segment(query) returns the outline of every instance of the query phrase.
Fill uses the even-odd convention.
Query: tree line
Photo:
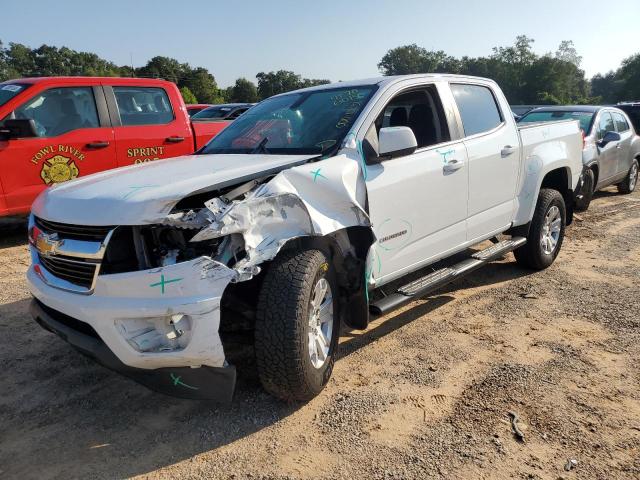
[[[186,103],[256,102],[273,95],[305,87],[321,84],[330,83],[325,79],[307,79],[293,72],[283,70],[267,72],[261,72],[256,75],[257,84],[245,78],[238,78],[234,85],[224,89],[218,87],[215,77],[204,67],[194,67],[172,58],[161,56],[152,57],[143,67],[120,66],[93,53],[76,51],[68,48],[44,45],[33,49],[18,43],[10,43],[6,47],[0,40],[0,81],[31,76],[112,76],[154,78],[161,78],[177,83]]]
[[[491,78],[501,86],[510,104],[566,104],[613,103],[626,99],[640,99],[640,53],[625,59],[619,70],[603,75],[599,74],[588,80],[580,66],[582,59],[578,54],[572,41],[562,41],[556,52],[539,55],[533,51],[533,39],[523,35],[517,37],[514,45],[505,47],[494,47],[491,55],[484,57],[467,57],[456,58],[441,51],[429,51],[415,44],[402,46],[389,50],[377,65],[384,75],[394,75],[414,73],[450,73],[472,75]]]
[[[612,103],[623,100],[640,100],[640,53],[625,59],[618,70],[598,75],[588,80],[580,66],[582,60],[571,41],[562,41],[556,52],[538,55],[533,50],[534,39],[519,35],[513,45],[493,48],[491,55],[484,57],[453,57],[442,51],[427,50],[414,44],[389,49],[377,66],[384,75],[395,75],[417,73],[457,73],[491,78],[499,83],[511,104],[567,104]],[[44,45],[33,49],[18,43],[10,43],[5,47],[0,40],[0,81],[29,76],[115,76],[153,78],[163,78],[177,84],[186,103],[256,102],[273,95],[305,87],[328,83],[327,79],[307,79],[292,71],[282,70],[257,73],[255,82],[241,77],[229,88],[219,88],[214,76],[205,68],[192,66],[172,58],[161,56],[152,57],[143,67],[121,66],[88,52],[80,52],[67,48]]]

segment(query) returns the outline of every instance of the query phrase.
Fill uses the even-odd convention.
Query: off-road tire
[[[587,210],[593,197],[595,184],[595,175],[593,169],[588,169],[585,173],[583,181],[584,182],[580,192],[581,196],[580,198],[576,198],[575,205],[575,210],[582,212]]]
[[[258,374],[264,389],[269,393],[285,401],[307,401],[319,394],[330,379],[334,363],[339,334],[339,316],[335,275],[328,256],[320,250],[311,249],[299,251],[286,251],[277,256],[268,268],[260,290],[256,314],[255,335],[255,351]],[[325,277],[329,283],[333,296],[334,314],[332,335],[328,355],[324,364],[319,368],[314,367],[310,359],[308,338],[310,301],[313,287],[321,277]]]
[[[518,264],[524,267],[536,270],[542,270],[550,266],[554,261],[560,251],[565,232],[566,222],[566,209],[564,199],[561,193],[556,190],[550,189],[541,189],[537,202],[527,238],[527,243],[514,251],[514,255]],[[558,240],[555,249],[549,254],[545,253],[541,244],[541,240],[546,214],[554,206],[559,208],[561,219],[561,226]]]
[[[634,159],[625,179],[621,183],[617,184],[618,192],[624,194],[629,194],[635,191],[638,180],[638,160]],[[635,177],[632,181],[632,174]],[[635,169],[635,175],[634,172],[634,167]]]

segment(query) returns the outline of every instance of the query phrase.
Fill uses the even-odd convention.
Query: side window
[[[623,115],[619,113],[615,112],[611,115],[613,115],[614,121],[618,132],[625,132],[629,130],[630,129],[629,125]]]
[[[37,132],[39,137],[54,137],[80,128],[95,128],[99,127],[98,115],[92,87],[65,87],[46,90],[27,101],[13,112],[12,118],[21,119],[33,119],[35,123]]]
[[[381,128],[399,126],[406,126],[412,129],[416,138],[418,149],[449,141],[450,137],[443,109],[437,91],[433,88],[425,88],[399,94],[390,101],[376,120],[375,125],[378,132]]]
[[[465,136],[469,136],[492,130],[503,122],[503,118],[501,114],[496,100],[490,88],[478,85],[460,84],[451,84],[451,89],[458,107],[462,120]]]
[[[165,89],[154,87],[120,87],[114,86],[113,89],[121,120],[122,126],[149,125],[157,125],[170,123],[174,118],[173,111]]]
[[[605,135],[607,131],[616,132],[615,127],[613,119],[609,112],[602,112],[599,118],[598,125],[597,136],[600,141]]]

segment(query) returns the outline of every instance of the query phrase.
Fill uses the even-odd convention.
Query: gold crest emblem
[[[59,183],[74,179],[78,177],[79,171],[74,161],[67,157],[61,155],[57,155],[44,161],[42,167],[40,176],[46,185],[50,185],[55,183]]]

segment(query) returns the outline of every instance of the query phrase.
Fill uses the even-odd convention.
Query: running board
[[[470,257],[450,267],[442,268],[401,287],[396,292],[370,304],[370,312],[375,315],[381,315],[412,301],[427,295],[451,282],[468,274],[488,263],[502,257],[506,254],[526,244],[526,237],[514,237],[508,240],[501,241],[484,250],[477,252]]]

